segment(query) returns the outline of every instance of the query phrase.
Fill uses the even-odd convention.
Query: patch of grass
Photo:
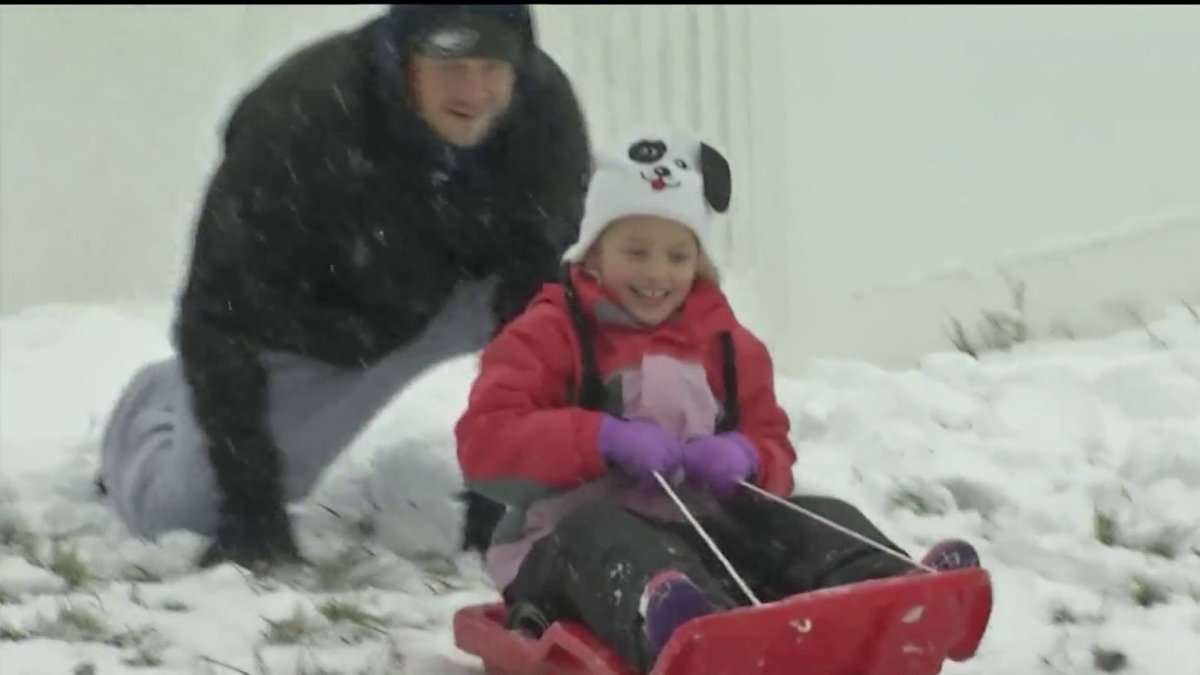
[[[1128,659],[1124,652],[1117,650],[1112,650],[1095,645],[1092,649],[1093,661],[1094,668],[1102,672],[1118,672],[1125,669],[1128,665]]]
[[[15,549],[25,560],[36,561],[37,555],[37,537],[22,524],[14,520],[0,522],[0,544],[7,548]]]
[[[1168,529],[1159,533],[1144,545],[1137,547],[1141,550],[1149,554],[1168,559],[1173,559],[1177,557],[1183,545],[1182,536],[1182,532],[1177,529]]]
[[[166,643],[154,629],[133,630],[113,636],[109,643],[117,647],[131,650],[121,660],[123,664],[133,667],[156,667],[163,664],[163,653],[167,647]]]
[[[1060,604],[1056,604],[1051,611],[1051,623],[1055,625],[1070,625],[1079,623],[1079,617],[1067,606]]]
[[[370,668],[359,674],[361,675],[381,675],[393,673],[406,672],[405,663],[405,658],[394,639],[389,635],[386,640],[387,650],[382,664],[379,664],[378,669]]]
[[[461,581],[449,576],[434,574],[427,574],[422,578],[422,583],[432,592],[436,594],[443,594],[463,590],[465,587]]]
[[[130,585],[129,598],[130,602],[140,607],[146,608],[147,607],[140,591],[140,586],[136,583]]]
[[[334,637],[343,642],[352,644],[381,635],[387,635],[386,627],[389,623],[388,619],[371,613],[353,604],[342,601],[334,600],[322,604],[318,609],[334,627]]]
[[[1166,559],[1175,559],[1184,551],[1190,531],[1183,527],[1166,527],[1149,536],[1134,536],[1123,531],[1114,515],[1095,506],[1094,511],[1094,537],[1105,546],[1126,548]]]
[[[329,559],[322,560],[314,564],[313,569],[315,576],[315,590],[330,592],[349,590],[370,584],[370,579],[363,579],[363,564],[370,561],[374,558],[374,554],[362,547],[352,546],[344,549],[335,556]]]
[[[1146,540],[1135,544],[1131,543],[1130,548],[1142,551],[1148,554],[1168,559],[1175,559],[1187,553],[1187,543],[1197,527],[1169,526],[1158,531]],[[1193,548],[1190,553],[1200,556],[1200,550]]]
[[[418,552],[407,556],[408,560],[416,565],[424,572],[432,575],[449,577],[457,575],[460,571],[456,562],[443,554],[435,552]]]
[[[121,658],[126,665],[137,667],[153,667],[163,664],[162,654],[167,644],[154,629],[148,627],[115,632],[106,625],[100,614],[84,607],[67,604],[60,607],[57,616],[51,619],[43,618],[29,632],[13,631],[14,638],[26,639],[38,637],[75,643],[88,642],[104,644],[130,652]]]
[[[110,634],[104,642],[112,646],[119,648],[126,648],[133,647],[147,640],[154,631],[150,627],[136,630],[132,629]]]
[[[15,642],[24,640],[29,638],[29,634],[15,627],[11,626],[6,623],[0,623],[0,642],[7,641]]]
[[[269,626],[268,630],[263,635],[267,643],[275,645],[292,645],[301,643],[313,635],[319,626],[310,620],[307,613],[298,605],[291,616],[277,621],[266,619]]]
[[[1099,614],[1085,614],[1079,613],[1069,607],[1065,603],[1057,602],[1051,607],[1050,614],[1050,620],[1053,625],[1063,626],[1084,624],[1097,625],[1104,623],[1105,617]]]
[[[160,652],[151,651],[143,649],[139,649],[132,654],[121,659],[122,664],[132,667],[155,667],[163,665],[162,656]]]
[[[332,670],[320,664],[303,661],[297,664],[296,675],[344,675],[343,671]]]
[[[172,612],[185,612],[190,611],[190,607],[184,603],[176,600],[168,599],[163,602],[160,606],[161,610]]]
[[[213,675],[231,673],[242,675],[272,675],[272,671],[268,669],[261,651],[261,646],[256,644],[252,648],[252,653],[255,665],[254,674],[203,654],[198,655],[198,659],[206,665],[202,675]],[[213,667],[220,669],[215,671]]]
[[[105,626],[99,615],[84,608],[68,605],[60,610],[59,617],[59,622],[69,629],[77,631],[85,638],[91,638],[96,642],[106,634]]]
[[[944,515],[947,511],[944,504],[924,493],[918,487],[908,486],[897,486],[890,493],[887,500],[888,506],[891,510],[904,510],[920,515]]]
[[[264,675],[270,675],[271,672],[268,668],[265,661],[265,657],[263,656],[261,646],[256,645],[253,650],[255,665],[255,672]],[[243,671],[238,670],[239,673]]]
[[[277,579],[258,572],[254,572],[245,577],[248,586],[255,594],[269,594],[280,590],[283,586],[282,582]]]
[[[330,600],[319,606],[319,610],[331,623],[347,622],[362,626],[381,627],[388,625],[387,619],[371,613],[351,603],[338,600]]]
[[[1140,326],[1150,339],[1153,344],[1158,347],[1169,347],[1168,343],[1159,336],[1153,332],[1141,311],[1131,304],[1123,304],[1116,307],[1132,325]]]
[[[43,618],[30,633],[33,636],[42,637],[70,642],[92,642],[105,643],[109,638],[109,632],[101,617],[96,613],[83,607],[67,604],[60,607],[56,618],[48,620]]]
[[[1167,590],[1162,584],[1142,575],[1135,575],[1130,582],[1130,596],[1141,607],[1147,608],[1167,602],[1168,597]]]
[[[79,556],[77,548],[56,542],[52,546],[51,558],[47,567],[52,572],[64,580],[68,589],[73,590],[83,587],[94,578],[85,564]]]
[[[139,565],[132,565],[123,570],[121,577],[122,580],[136,583],[161,583],[163,580],[160,575],[144,568]]]
[[[971,337],[961,321],[954,319],[951,323],[951,330],[948,336],[957,350],[977,359],[985,352],[994,351],[1009,351],[1016,345],[1029,341],[1033,336],[1029,328],[1026,313],[1026,284],[1022,281],[1016,281],[1009,279],[1008,284],[1013,304],[1012,309],[1007,311],[984,310],[976,329],[978,335]]]
[[[378,656],[373,656],[370,664],[365,667],[351,671],[344,671],[319,663],[306,649],[298,658],[294,672],[298,675],[394,675],[398,673],[407,672],[405,668],[405,658],[392,638],[388,635],[385,640],[387,651]],[[270,674],[256,650],[256,673]],[[235,671],[247,675],[251,674],[243,671]]]
[[[1094,536],[1098,541],[1106,546],[1113,546],[1117,545],[1119,533],[1119,529],[1115,518],[1111,515],[1098,508],[1094,508]]]
[[[266,619],[269,628],[263,632],[264,643],[272,645],[309,645],[321,643],[357,644],[369,639],[389,638],[386,628],[391,622],[387,617],[375,614],[351,602],[343,600],[328,599],[317,606],[315,613],[299,603],[289,616],[279,619]]]
[[[1065,321],[1060,320],[1053,323],[1047,332],[1051,337],[1055,337],[1063,340],[1072,341],[1077,339],[1077,335],[1076,330]]]

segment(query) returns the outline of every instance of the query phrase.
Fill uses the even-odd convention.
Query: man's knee
[[[101,439],[100,451],[101,467],[100,473],[108,489],[112,488],[111,483],[135,463],[144,446],[161,442],[168,425],[164,423],[166,415],[172,413],[173,384],[178,378],[178,365],[168,360],[148,364],[139,369],[130,379],[120,394],[107,419]]]
[[[100,469],[96,480],[118,516],[135,535],[152,540],[166,532],[178,529],[207,533],[213,521],[212,479],[203,455],[203,439],[183,402],[185,385],[178,361],[170,359],[145,365],[134,374],[120,396],[107,422],[100,448]]]
[[[149,407],[161,407],[169,401],[174,389],[181,380],[181,367],[176,359],[166,359],[145,364],[132,375],[120,393],[109,419],[109,426],[120,423],[124,417],[131,416]]]

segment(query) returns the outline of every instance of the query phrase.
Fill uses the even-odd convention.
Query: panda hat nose
[[[716,150],[696,138],[686,134],[646,133],[628,137],[611,151],[597,150],[595,157],[595,170],[589,182],[578,238],[561,257],[563,261],[577,264],[585,261],[591,248],[609,225],[621,218],[632,215],[657,217],[676,221],[691,230],[699,241],[702,255],[700,274],[719,284],[719,275],[708,255],[712,215],[727,210],[729,194],[729,174],[727,162]],[[707,172],[711,172],[713,180],[710,187]]]

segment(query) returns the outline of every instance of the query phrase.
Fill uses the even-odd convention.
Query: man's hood
[[[505,25],[516,33],[520,42],[523,57],[527,58],[536,43],[535,32],[532,15],[528,5],[497,4],[493,5],[457,5],[416,4],[412,5],[391,5],[383,21],[400,54],[409,50],[413,39],[435,23],[451,18],[457,14],[489,19]]]
[[[403,142],[425,148],[436,161],[452,163],[474,153],[467,151],[458,151],[440,138],[420,116],[410,96],[404,64],[407,56],[412,50],[413,40],[431,26],[458,13],[482,16],[504,23],[518,34],[521,42],[521,56],[516,66],[517,80],[509,115],[513,114],[521,103],[527,65],[536,46],[533,17],[528,5],[450,5],[416,4],[412,5],[394,5],[370,27],[373,58],[383,101],[391,109],[385,112],[393,135]]]

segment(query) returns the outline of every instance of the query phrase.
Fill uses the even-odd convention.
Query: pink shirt
[[[708,384],[704,368],[698,363],[685,363],[669,356],[645,354],[639,367],[622,373],[623,417],[654,421],[682,442],[694,437],[713,434],[720,407]],[[679,520],[683,517],[677,505],[658,487],[648,490],[631,487],[621,474],[612,472],[597,480],[567,492],[534,503],[527,510],[523,535],[519,540],[492,545],[486,556],[485,566],[489,575],[500,589],[511,582],[534,542],[551,532],[564,517],[583,504],[603,500],[639,513],[665,520]],[[717,506],[707,494],[691,490],[676,477],[671,477],[677,493],[694,513],[706,513]]]

